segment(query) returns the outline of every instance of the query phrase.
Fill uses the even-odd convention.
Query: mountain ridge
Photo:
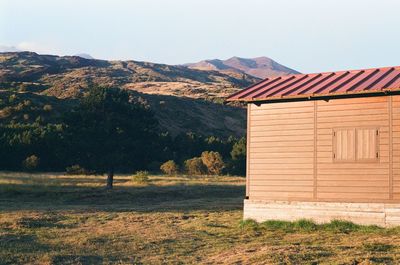
[[[263,79],[269,77],[273,77],[281,75],[296,74],[301,73],[288,67],[284,66],[269,58],[264,56],[260,57],[250,58],[244,58],[235,56],[225,60],[217,59],[203,60],[199,62],[195,63],[189,63],[184,65],[192,69],[205,70],[210,70],[219,71],[223,73],[234,72],[241,74],[247,74],[259,78]]]
[[[42,93],[59,97],[66,97],[77,96],[82,89],[90,85],[115,86],[135,90],[138,86],[140,92],[152,94],[151,87],[145,86],[150,82],[167,85],[173,83],[185,84],[178,88],[193,92],[185,95],[194,98],[223,97],[260,80],[248,75],[223,74],[217,71],[203,71],[186,67],[130,60],[126,61],[111,61],[96,59],[87,59],[77,56],[40,55],[32,52],[8,52],[0,54],[0,85],[5,86],[11,83],[18,86],[23,85],[33,86]],[[179,95],[179,91],[172,86],[167,90],[164,85],[162,94]]]

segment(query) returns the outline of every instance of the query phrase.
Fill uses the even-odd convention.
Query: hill
[[[80,53],[78,54],[73,55],[76,56],[87,59],[96,59],[89,54],[85,53]]]
[[[223,97],[232,92],[258,81],[260,79],[247,75],[237,77],[215,71],[205,71],[190,69],[186,67],[135,61],[112,61],[88,59],[77,56],[67,56],[41,55],[31,52],[20,52],[16,53],[0,53],[0,88],[15,88],[63,98],[79,96],[87,86],[94,84],[105,86],[115,86],[139,91],[145,93],[154,94],[153,87],[159,88],[159,84],[183,84],[177,89],[187,97],[202,98],[208,98]],[[173,95],[178,90],[171,86],[170,91],[161,93]]]
[[[236,74],[236,76],[241,74],[245,74],[264,79],[264,78],[277,76],[282,75],[294,74],[298,74],[299,72],[282,65],[271,59],[267,57],[247,58],[233,57],[226,60],[215,59],[209,60],[204,60],[197,63],[191,63],[184,65],[191,69],[194,69],[210,71],[211,70],[218,71],[225,74]]]
[[[131,90],[133,94],[146,100],[152,108],[164,129],[169,130],[173,135],[190,131],[206,135],[228,136],[232,134],[238,136],[245,135],[245,110],[242,108],[213,103],[220,100],[225,96],[253,83],[260,79],[247,75],[236,76],[213,71],[203,71],[185,67],[134,61],[112,61],[88,59],[77,56],[67,56],[41,55],[30,52],[0,53],[0,93],[16,93],[28,98],[34,98],[33,102],[41,102],[54,101],[53,105],[64,104],[71,104],[71,99],[80,97],[88,86],[95,85],[110,87],[118,87]],[[3,98],[11,95],[5,94]],[[3,106],[4,109],[11,106]],[[56,110],[58,106],[53,106]],[[63,99],[68,101],[59,101]]]

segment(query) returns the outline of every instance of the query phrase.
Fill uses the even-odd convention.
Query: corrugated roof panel
[[[334,84],[325,87],[325,88],[329,93],[340,92],[345,92],[348,84],[352,82],[357,79],[365,73],[363,72],[359,72],[353,73],[355,72],[349,72],[349,74],[344,77]],[[323,91],[316,91],[316,93],[320,93]]]
[[[263,95],[272,89],[276,87],[278,87],[288,82],[294,78],[296,78],[292,76],[287,76],[289,77],[284,77],[277,82],[271,83],[264,87],[263,87],[258,91],[252,93],[247,96],[247,97],[256,98],[262,97],[262,95]]]
[[[310,84],[316,80],[319,79],[320,75],[321,74],[314,74],[310,75],[307,75],[307,78],[306,78],[294,86],[288,87],[274,95],[279,96],[285,96],[286,94],[290,94],[297,90]]]
[[[338,84],[339,81],[351,75],[350,72],[342,72],[337,74],[333,73],[332,72],[332,76],[328,79],[312,88],[311,90],[307,91],[307,94],[318,94],[326,90],[326,88],[332,87]]]
[[[273,79],[268,79],[268,78],[263,81],[256,84],[252,86],[250,86],[245,92],[247,93],[241,93],[244,91],[240,91],[234,94],[235,96],[236,94],[238,98],[242,98],[246,97],[252,93],[259,90],[263,87],[267,86],[272,83],[274,83],[280,80],[281,78],[282,77],[278,77]]]
[[[354,92],[363,91],[363,90],[367,91],[368,90],[390,73],[390,69],[386,71],[384,70],[376,69],[377,72],[367,80],[361,84],[357,87],[351,90]],[[394,70],[393,67],[392,69]]]
[[[384,89],[385,88],[399,88],[400,86],[400,72],[393,80],[390,84],[385,85]]]
[[[383,90],[388,91],[400,91],[400,66],[392,67],[344,71],[309,74],[303,74],[284,76],[270,79],[266,79],[248,88],[238,92],[228,97],[227,101],[233,101],[282,100],[289,98],[306,98],[320,96],[329,96],[346,95],[366,93],[376,93]]]
[[[381,80],[372,87],[369,89],[374,90],[381,90],[388,84],[398,75],[399,71],[395,71],[397,70],[395,69],[392,71]]]
[[[354,86],[363,81],[373,72],[371,71],[361,71],[353,74],[353,76],[336,87],[331,89],[329,92],[332,93],[332,92],[341,93],[345,93],[352,90],[349,90]]]
[[[291,87],[296,84],[300,82],[304,79],[307,78],[307,75],[300,77],[294,77],[289,80],[292,82],[285,84],[285,83],[275,87],[272,89],[271,89],[266,93],[262,96],[265,97],[273,96],[275,95],[281,91],[282,91],[288,88],[289,87]]]
[[[333,73],[330,74],[326,74],[326,75],[321,74],[318,79],[309,84],[303,89],[292,91],[292,93],[290,94],[286,94],[286,96],[295,95],[309,94],[311,93],[312,95],[312,89],[313,89],[318,86],[322,83],[325,82],[329,82],[326,80],[332,80],[331,78],[335,77]]]

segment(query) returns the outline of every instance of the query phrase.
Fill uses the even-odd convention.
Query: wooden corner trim
[[[389,96],[388,99],[389,122],[389,199],[393,201],[393,102],[393,96]]]

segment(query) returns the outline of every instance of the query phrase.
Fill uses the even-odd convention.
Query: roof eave
[[[273,97],[266,99],[261,98],[245,99],[246,98],[240,99],[235,99],[229,98],[224,101],[229,102],[235,102],[235,101],[239,102],[254,103],[261,104],[283,102],[299,101],[314,100],[325,100],[343,98],[351,98],[370,97],[379,96],[396,95],[400,95],[400,87],[395,89],[388,89],[372,91],[362,91],[355,93],[354,92],[350,93],[340,93],[321,95],[307,95],[295,96],[277,97]]]

